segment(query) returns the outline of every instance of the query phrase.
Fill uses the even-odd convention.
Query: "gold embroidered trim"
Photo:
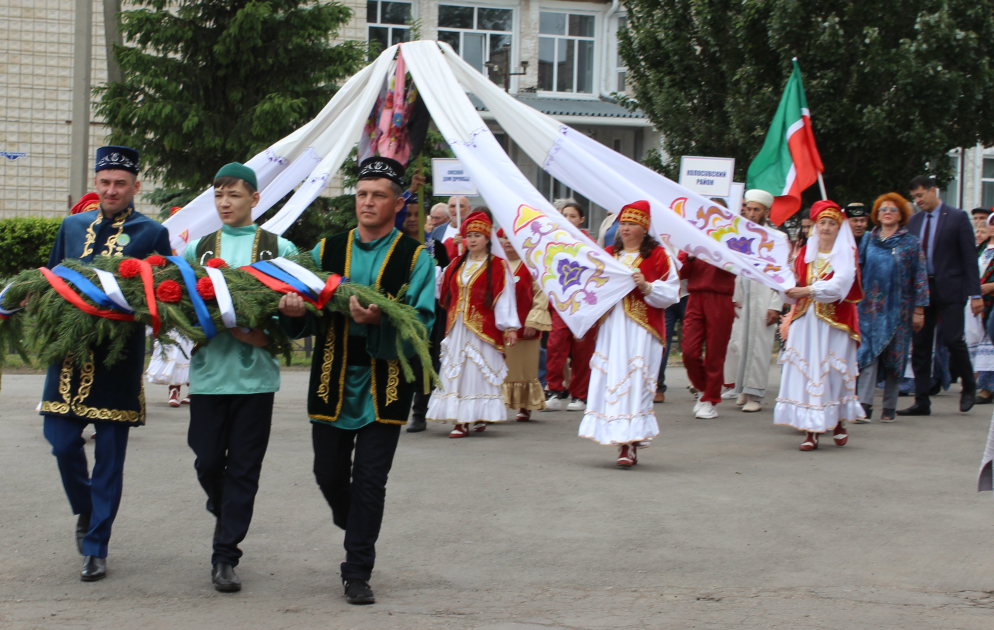
[[[861,343],[861,336],[849,327],[834,320],[836,303],[822,303],[809,298],[802,298],[797,304],[791,322],[796,321],[807,312],[808,308],[811,303],[815,304],[814,312],[816,317],[832,327],[846,332],[849,337],[858,343]],[[808,264],[807,283],[808,288],[817,280],[821,280],[831,269],[828,258],[822,258]],[[853,302],[849,300],[842,300],[846,302]]]
[[[491,338],[483,332],[483,317],[473,306],[471,300],[472,287],[480,277],[491,260],[492,256],[488,255],[487,261],[479,266],[473,273],[468,281],[464,285],[462,268],[456,276],[457,290],[457,303],[449,312],[449,329],[458,318],[459,312],[463,313],[463,324],[483,341],[493,346],[500,352],[505,352],[503,343]],[[495,304],[503,292],[503,288],[497,295],[493,296],[493,303]],[[502,266],[501,273],[505,272]]]
[[[325,247],[326,239],[323,238],[320,242],[319,257],[318,265],[320,266],[323,262]]]
[[[421,251],[427,249],[423,246],[419,245],[415,250],[409,271],[409,280],[413,273],[414,269]]]
[[[317,420],[331,422],[335,422],[337,419],[337,417],[334,417],[317,414],[309,414],[309,418],[313,420]]]
[[[142,380],[139,398],[140,409],[136,411],[99,408],[86,406],[83,403],[89,395],[92,387],[95,370],[92,351],[81,372],[81,377],[76,396],[71,398],[72,359],[71,355],[64,359],[59,379],[59,392],[63,399],[62,403],[46,401],[42,405],[42,412],[49,412],[59,414],[71,413],[79,417],[94,420],[103,420],[145,423],[145,401],[144,380]]]
[[[332,322],[329,326],[325,342],[326,343],[320,376],[320,384],[316,394],[327,404],[330,391],[330,380],[332,365],[334,358],[334,344],[336,340],[334,330],[334,323]]]
[[[96,238],[96,232],[94,228],[102,223],[103,217],[103,211],[98,206],[97,211],[97,215],[95,219],[88,227],[86,233],[86,238],[84,242],[83,250],[81,255],[81,259],[93,253],[93,250]]]
[[[376,290],[380,290],[381,282],[387,264],[393,253],[402,235],[399,232],[391,244],[389,249],[386,254],[380,268],[375,285]],[[351,239],[350,244],[351,246]]]
[[[395,360],[387,361],[388,365],[388,378],[386,390],[386,406],[398,400],[398,392],[399,376],[400,372],[399,367],[399,362]]]
[[[117,228],[117,232],[109,236],[105,244],[105,249],[99,255],[106,257],[121,256],[123,253],[124,245],[118,244],[118,238],[123,232],[124,225],[126,220],[132,213],[132,209],[130,207],[117,215],[112,224],[112,228]],[[98,209],[99,216],[102,217],[102,210]],[[99,222],[94,221],[90,229]],[[88,229],[87,241],[90,238]],[[92,252],[92,246],[90,251]]]

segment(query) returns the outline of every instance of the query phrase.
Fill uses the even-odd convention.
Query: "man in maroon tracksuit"
[[[723,382],[723,368],[734,319],[733,299],[735,275],[680,251],[679,258],[683,266],[679,274],[681,279],[688,281],[687,289],[689,296],[683,322],[682,345],[683,359],[691,384],[699,393],[699,399],[694,409],[695,418],[714,418],[718,415],[715,407],[720,401]]]

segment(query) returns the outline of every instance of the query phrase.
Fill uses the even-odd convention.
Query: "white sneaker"
[[[743,405],[741,411],[748,413],[757,412],[761,411],[762,407],[760,403],[755,401],[750,400]]]
[[[558,411],[564,409],[565,406],[563,398],[560,398],[557,392],[551,392],[546,401],[546,411]]]
[[[572,398],[571,402],[565,407],[569,411],[585,411],[586,405],[584,401],[577,398]]]
[[[725,388],[721,394],[721,398],[727,400],[734,399],[738,397],[738,395],[733,388]]]
[[[695,404],[693,408],[693,413],[696,417],[696,415],[699,411],[704,403],[703,402],[698,400]]]
[[[712,419],[718,417],[718,412],[712,403],[708,401],[702,401],[700,408],[695,412],[695,417],[701,419]]]
[[[748,400],[745,394],[741,393],[742,394],[739,394],[736,400],[736,405],[741,406],[745,405],[748,401]]]

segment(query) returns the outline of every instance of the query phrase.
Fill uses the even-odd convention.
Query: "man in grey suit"
[[[929,388],[931,379],[932,350],[936,324],[941,319],[942,340],[949,350],[949,368],[951,373],[961,379],[963,388],[960,401],[960,410],[964,412],[971,410],[976,397],[976,383],[964,335],[966,301],[970,300],[972,312],[977,315],[983,311],[974,233],[967,213],[943,203],[938,196],[935,183],[929,176],[917,176],[910,184],[911,197],[922,211],[912,216],[907,227],[909,232],[919,237],[927,261],[930,303],[925,309],[925,323],[921,330],[913,334],[912,347],[912,365],[916,382],[916,401],[911,407],[896,412],[902,416],[930,416]]]

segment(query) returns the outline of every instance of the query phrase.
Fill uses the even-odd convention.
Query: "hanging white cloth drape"
[[[629,272],[556,212],[506,155],[467,97],[464,89],[470,89],[485,102],[509,136],[550,174],[606,208],[617,208],[636,199],[647,199],[653,207],[653,230],[670,250],[684,249],[716,265],[780,290],[794,285],[792,275],[785,271],[789,245],[777,231],[756,225],[723,209],[509,96],[469,66],[445,44],[423,41],[402,44],[405,63],[438,129],[477,183],[481,193],[531,273],[574,334],[581,335],[634,287]],[[293,189],[297,190],[276,216],[262,227],[281,235],[322,192],[360,138],[363,126],[386,83],[398,46],[385,50],[376,60],[349,80],[314,120],[247,162],[258,175],[262,197],[252,216],[259,216]],[[191,240],[218,230],[221,224],[213,207],[213,192],[209,189],[167,222],[173,246],[179,252]]]

